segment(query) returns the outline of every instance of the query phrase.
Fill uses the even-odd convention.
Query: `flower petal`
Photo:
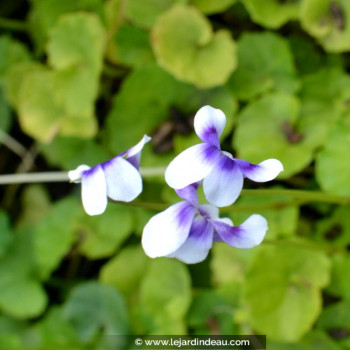
[[[173,253],[167,256],[170,257],[174,257],[184,262],[189,264],[198,263],[204,260],[207,256],[209,251],[212,246],[213,240],[214,227],[208,220],[201,216],[194,219],[189,235],[187,239],[181,247]]]
[[[71,182],[75,182],[79,183],[81,180],[82,176],[84,173],[86,171],[90,169],[90,167],[86,165],[80,165],[74,170],[72,170],[68,172],[68,176]]]
[[[84,171],[82,178],[82,200],[83,206],[88,215],[98,215],[104,212],[106,208],[107,204],[107,194],[106,181],[104,173],[101,165],[97,165],[89,170]]]
[[[283,171],[283,165],[279,160],[275,159],[269,159],[264,161],[257,165],[248,162],[248,161],[237,159],[235,159],[245,177],[256,182],[264,182],[269,181],[277,177],[280,172]]]
[[[226,117],[224,113],[220,110],[214,108],[210,106],[205,106],[200,108],[196,115],[194,119],[194,128],[196,133],[201,140],[218,148],[220,148],[220,143],[219,139],[221,135],[226,124]]]
[[[152,217],[144,228],[142,238],[142,245],[144,250],[147,255],[153,258],[157,257],[166,256],[176,251],[186,240],[189,234],[190,230],[196,210],[190,203],[184,201],[173,205],[164,211]]]
[[[216,165],[210,173],[204,178],[203,185],[203,189],[207,200],[212,204],[221,207],[230,205],[238,198],[243,186],[243,175],[235,161],[222,154]]]
[[[196,206],[198,205],[198,201],[197,190],[199,186],[199,183],[195,183],[181,189],[177,189],[175,190],[178,196],[183,199],[189,202],[193,205]]]
[[[105,174],[107,186],[107,194],[110,198],[114,200],[118,200],[128,202],[133,200],[141,193],[142,189],[142,179],[137,169],[126,160],[121,157],[116,157],[106,162],[101,164],[103,168]]]
[[[152,138],[147,135],[144,135],[143,139],[136,145],[131,148],[125,152],[127,156],[126,158],[130,164],[131,163],[135,168],[139,169],[140,164],[141,152],[145,144],[148,143],[151,139]]]
[[[215,160],[220,156],[220,152],[216,147],[206,144],[197,144],[187,149],[178,155],[168,166],[165,173],[165,177],[166,181],[171,188],[181,189],[187,186],[203,179],[212,169],[215,164]]]
[[[256,214],[252,214],[241,226],[231,226],[223,222],[217,221],[212,221],[215,228],[218,233],[225,242],[231,246],[242,249],[246,249],[251,248],[261,243],[265,235],[268,228],[266,219],[260,215]]]

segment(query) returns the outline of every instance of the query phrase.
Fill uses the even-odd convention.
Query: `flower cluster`
[[[146,254],[153,258],[163,256],[174,257],[187,263],[196,263],[205,259],[214,241],[223,241],[231,246],[242,249],[251,248],[261,243],[268,229],[266,219],[259,215],[255,214],[251,216],[240,226],[234,226],[231,220],[227,218],[219,218],[219,207],[231,205],[238,197],[242,189],[244,176],[259,183],[274,179],[283,169],[281,162],[275,159],[268,159],[257,165],[235,158],[227,152],[221,150],[220,143],[220,138],[226,123],[226,117],[222,111],[205,105],[197,113],[194,120],[194,127],[196,133],[203,143],[190,147],[175,158],[169,165],[165,173],[165,178],[168,185],[174,188],[179,196],[185,200],[174,205],[153,217],[145,226],[142,238],[142,244]],[[203,182],[203,190],[207,200],[210,204],[198,204],[197,194],[196,190],[200,182]]]
[[[194,128],[197,135],[204,142],[189,148],[177,156],[169,165],[165,173],[165,179],[168,185],[173,188],[182,200],[151,218],[144,228],[142,238],[142,245],[146,254],[152,258],[164,256],[174,257],[187,263],[196,263],[205,259],[214,241],[223,241],[233,247],[244,249],[253,247],[261,243],[267,231],[267,220],[260,215],[254,214],[239,226],[234,226],[230,218],[219,218],[219,207],[228,206],[235,202],[242,190],[244,177],[257,182],[264,182],[274,179],[284,168],[277,159],[269,159],[257,164],[252,164],[247,161],[235,158],[229,153],[221,150],[220,138],[226,123],[226,117],[222,111],[205,105],[197,113],[194,120]],[[114,200],[129,202],[136,198],[142,191],[142,179],[139,171],[141,151],[150,138],[146,134],[137,145],[108,161],[92,167],[83,164],[68,174],[71,181],[82,183],[82,201],[85,211],[90,215],[97,215],[103,213],[107,205],[108,197]],[[202,183],[204,193],[209,204],[198,204],[197,189]]]

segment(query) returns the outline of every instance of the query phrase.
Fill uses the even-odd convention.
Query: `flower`
[[[197,263],[205,259],[214,241],[223,241],[233,247],[244,249],[251,248],[261,243],[267,231],[267,220],[258,214],[251,215],[244,223],[239,226],[233,226],[232,221],[228,218],[218,218],[219,211],[217,207],[207,204],[198,204],[197,194],[196,191],[198,184],[194,184],[176,191],[179,196],[185,200],[171,206],[164,211],[152,217],[144,228],[142,238],[142,245],[146,254],[152,258],[164,256],[176,258],[186,263]]]
[[[244,160],[235,158],[229,153],[221,150],[219,139],[222,133],[226,123],[226,118],[223,112],[210,106],[204,106],[197,113],[194,120],[194,128],[197,135],[204,143],[198,144],[191,147],[179,154],[168,166],[165,173],[165,179],[169,186],[175,189],[180,189],[197,182],[203,180],[203,188],[206,198],[210,203],[219,207],[231,205],[238,198],[243,186],[243,178],[246,177],[257,182],[265,182],[274,179],[283,169],[281,162],[276,159],[268,159],[256,165]]]
[[[68,172],[69,179],[73,182],[82,182],[82,201],[85,211],[90,215],[99,215],[105,211],[107,204],[107,197],[116,200],[127,202],[131,201],[137,197],[142,191],[142,179],[139,170],[141,152],[145,144],[150,141],[150,137],[145,135],[141,141],[136,145],[128,150],[118,155],[114,158],[101,164],[98,164],[91,168],[86,165],[80,165],[74,170]]]

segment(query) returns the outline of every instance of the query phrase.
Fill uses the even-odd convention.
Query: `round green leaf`
[[[170,107],[177,104],[193,90],[189,85],[177,81],[169,74],[154,64],[149,64],[133,70],[124,81],[119,92],[115,96],[113,105],[106,122],[104,130],[106,141],[109,147],[113,152],[118,153],[132,146],[141,139],[144,134],[151,134],[158,124],[170,116]]]
[[[243,2],[254,22],[255,22],[266,27],[275,29],[280,27],[290,20],[296,20],[299,16],[300,6],[301,0],[266,0],[262,1],[258,0],[243,0]]]
[[[327,52],[342,52],[350,50],[350,26],[348,25],[350,18],[350,2],[346,0],[339,0],[335,1],[329,0],[303,0],[301,7],[301,24],[306,31],[317,39]]]
[[[293,56],[287,41],[283,38],[276,34],[268,32],[262,32],[260,33],[243,33],[238,42],[237,52],[239,65],[228,81],[227,85],[234,95],[243,100],[248,100],[269,90],[277,90],[291,93],[296,91],[300,85],[296,77],[296,73],[293,60]]]
[[[36,262],[42,279],[47,279],[52,271],[60,264],[61,260],[67,253],[76,239],[77,238],[76,233],[73,228],[74,219],[81,210],[81,205],[75,198],[67,197],[54,205],[51,209],[39,223],[34,233],[33,242],[34,251],[36,258]],[[64,225],[62,220],[64,217]]]
[[[103,215],[95,216],[87,216],[84,212],[76,224],[76,230],[81,233],[82,238],[82,242],[80,246],[80,250],[83,254],[91,259],[97,259],[107,257],[113,254],[116,250],[125,240],[131,233],[133,226],[132,215],[130,208],[120,205],[110,203]]]
[[[187,0],[145,0],[141,1],[137,0],[127,0],[125,4],[125,13],[127,18],[138,26],[150,29],[154,24],[158,16],[170,8],[176,3],[185,4],[189,1]]]
[[[348,152],[350,145],[350,113],[337,123],[331,131],[328,139],[322,150],[317,154],[316,161],[316,179],[323,190],[336,194],[346,196],[350,195],[350,185],[349,181],[350,173],[350,165],[344,157]]]
[[[28,231],[22,230],[15,235],[15,237],[5,255],[0,258],[0,307],[3,312],[17,318],[26,318],[39,316],[44,310],[47,304],[47,296],[42,286],[36,277],[35,265],[32,248],[32,237]]]
[[[101,333],[105,335],[119,335],[128,334],[128,316],[126,306],[123,297],[116,289],[111,286],[101,284],[97,282],[86,282],[73,289],[69,298],[63,307],[63,318],[67,320],[75,329],[80,340],[87,342],[92,340]]]
[[[149,38],[149,34],[139,28],[128,25],[122,25],[118,30],[114,36],[112,42],[115,48],[117,55],[117,61],[123,64],[130,66],[140,66],[146,64],[154,59],[152,50],[150,45]]]
[[[235,3],[238,1],[236,0],[222,0],[218,1],[206,0],[192,0],[191,3],[195,6],[202,12],[205,14],[211,14],[223,12]]]
[[[298,124],[298,118],[300,110],[300,102],[295,96],[279,93],[273,93],[251,103],[243,109],[239,117],[237,129],[233,140],[234,146],[238,152],[239,158],[245,159],[253,163],[258,163],[266,159],[272,158],[276,158],[280,160],[284,167],[284,171],[278,176],[286,178],[296,173],[304,168],[313,158],[313,153],[315,149],[319,144],[313,136],[312,129],[307,134]]]
[[[300,247],[279,245],[280,246],[264,246],[259,249],[247,273],[244,288],[244,300],[248,307],[250,323],[258,333],[265,334],[271,339],[285,341],[297,341],[310,329],[321,311],[322,307],[321,288],[328,284],[330,271],[330,261],[323,252]]]
[[[145,306],[149,313],[160,323],[173,320],[179,320],[183,319],[191,303],[191,283],[189,273],[185,265],[173,259],[162,258],[151,261],[149,268],[142,282],[140,294],[141,301]]]
[[[236,45],[229,32],[224,30],[220,30],[213,34],[210,22],[196,8],[182,5],[177,5],[166,12],[159,17],[152,31],[152,43],[158,63],[180,80],[191,83],[201,88],[209,88],[215,86],[224,84],[237,65],[236,54]]]
[[[115,286],[115,287],[126,295],[130,296],[136,290],[146,271],[149,260],[140,246],[128,246],[117,255],[106,263],[102,268],[100,272],[99,279],[101,282]]]

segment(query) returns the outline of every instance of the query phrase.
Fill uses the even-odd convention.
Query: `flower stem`
[[[24,173],[12,174],[0,175],[0,185],[10,184],[23,183],[30,183],[53,182],[68,182],[69,180],[67,172],[43,172],[39,173]]]
[[[286,189],[256,189],[254,190],[250,189],[248,190],[243,190],[241,195],[268,196],[283,196],[290,197],[296,200],[301,204],[307,202],[318,202],[338,204],[345,205],[350,204],[350,197],[335,195],[330,194],[319,191],[300,190]]]

